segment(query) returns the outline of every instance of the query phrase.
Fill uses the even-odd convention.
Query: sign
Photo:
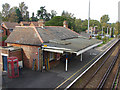
[[[38,55],[38,52],[36,52],[36,55]]]
[[[47,47],[47,45],[44,45],[44,47]]]

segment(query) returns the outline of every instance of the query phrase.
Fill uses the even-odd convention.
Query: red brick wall
[[[6,29],[2,27],[3,32],[2,35],[4,38],[6,35]]]
[[[18,50],[14,51],[10,51],[9,53],[9,57],[10,57],[14,56],[18,58],[19,61],[23,60],[22,59],[22,51],[21,50]]]
[[[38,55],[36,55],[36,52],[38,52],[38,49],[39,47],[38,46],[20,45],[19,44],[8,44],[8,46],[17,46],[17,47],[21,47],[23,49],[23,62],[24,62],[24,66],[28,68],[32,68],[32,64],[33,64],[33,59],[36,59],[36,61],[38,61]],[[41,67],[41,61],[40,61],[40,67]],[[36,69],[38,67],[38,64],[37,64]],[[38,62],[37,63],[38,63]]]
[[[3,66],[2,65],[2,59],[1,52],[2,54],[2,49],[0,49],[0,69],[1,71]]]

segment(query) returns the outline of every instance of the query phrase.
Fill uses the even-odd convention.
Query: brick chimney
[[[42,19],[41,18],[38,22],[38,26],[42,27],[42,29],[45,25],[45,21]]]
[[[63,22],[63,27],[68,28],[68,22],[66,21]]]

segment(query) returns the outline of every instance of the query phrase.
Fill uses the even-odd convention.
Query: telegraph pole
[[[90,0],[89,1],[89,6],[88,17],[88,34],[89,32],[89,26],[90,14]]]

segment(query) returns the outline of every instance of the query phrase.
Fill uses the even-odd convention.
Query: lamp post
[[[103,36],[103,31],[104,25],[102,28],[102,34]]]
[[[110,38],[111,36],[112,26],[110,29]]]
[[[95,35],[95,31],[96,27],[97,27],[99,26],[94,26],[94,33]]]
[[[90,0],[89,1],[89,6],[88,17],[88,34],[89,32],[89,26],[90,14]]]
[[[108,31],[109,27],[107,27],[107,34],[108,36]]]

